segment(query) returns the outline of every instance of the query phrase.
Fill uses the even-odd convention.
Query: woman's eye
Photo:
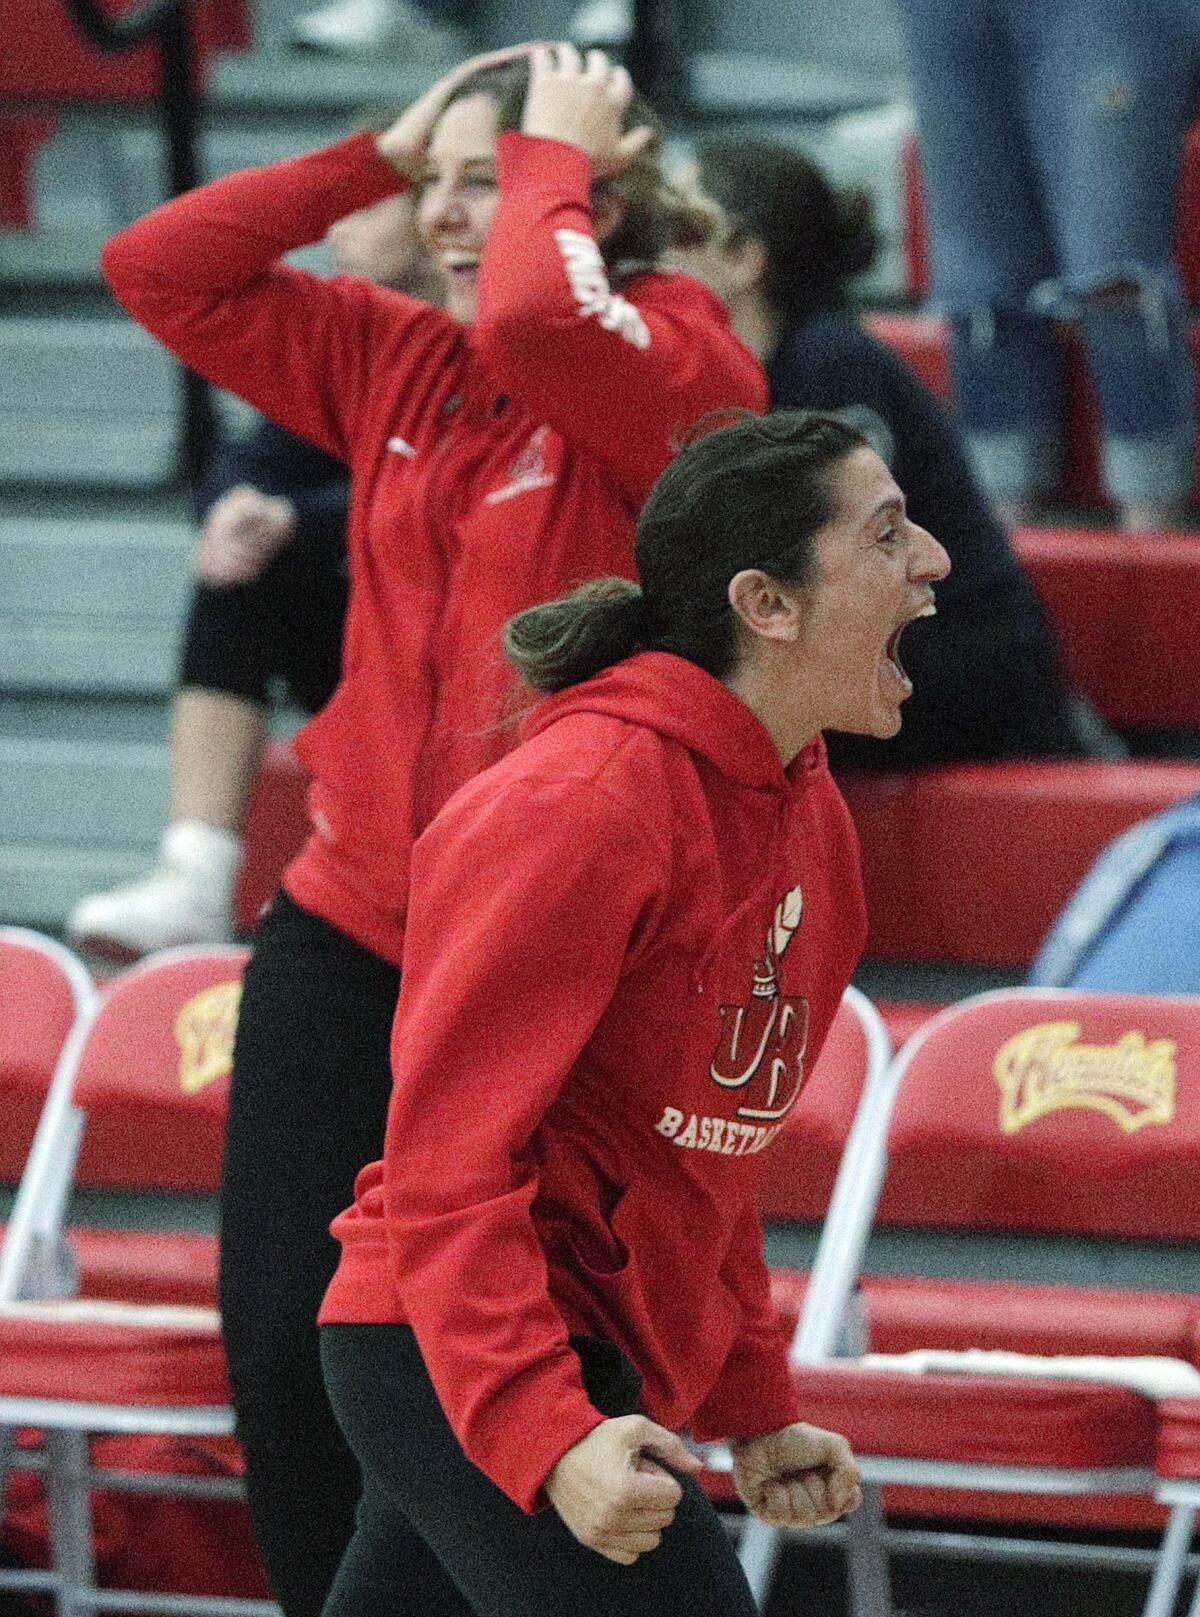
[[[900,528],[893,526],[885,530],[879,536],[880,542],[886,545],[891,546],[899,542],[901,535]]]
[[[464,188],[471,190],[493,189],[496,184],[495,176],[485,175],[468,176],[464,181]]]

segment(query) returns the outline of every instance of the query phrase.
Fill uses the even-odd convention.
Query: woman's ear
[[[790,642],[799,638],[802,610],[798,587],[788,584],[758,569],[745,569],[734,575],[728,586],[729,603],[737,618],[752,637],[773,642]]]
[[[597,242],[602,245],[613,235],[624,219],[626,208],[625,199],[608,187],[598,187],[593,190],[591,199],[595,224],[595,234]]]
[[[767,264],[767,247],[762,237],[748,234],[739,234],[735,241],[723,248],[727,264],[727,275],[733,290],[741,293],[760,289],[765,279]]]

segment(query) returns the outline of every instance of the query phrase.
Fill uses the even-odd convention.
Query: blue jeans
[[[1120,502],[1180,499],[1192,486],[1195,407],[1187,312],[1170,248],[1182,138],[1195,108],[1200,58],[1200,7],[1192,0],[901,0],[931,216],[935,297],[952,322],[952,365],[962,424],[988,488],[1006,498],[1021,498],[1056,485],[1061,467],[1062,355],[1054,320],[1077,321],[1100,399],[1109,492]]]

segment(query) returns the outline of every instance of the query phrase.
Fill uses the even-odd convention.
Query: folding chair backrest
[[[88,1118],[78,1174],[89,1183],[149,1190],[215,1191],[219,1186],[232,1051],[243,971],[250,952],[242,947],[165,950],[147,957],[109,985],[79,1057],[74,1100]]]
[[[1200,1234],[1200,999],[1020,989],[976,996],[944,1011],[913,1039],[897,1061],[898,1091],[888,1137],[888,1172],[878,1222],[927,1227],[1069,1233],[1133,1239],[1195,1241]]]
[[[862,992],[852,986],[846,990],[819,1057],[788,1117],[785,1129],[762,1155],[758,1198],[764,1219],[788,1222],[819,1222],[825,1217],[843,1153],[864,1088],[884,1075],[892,1053],[887,1031],[875,1006]]]
[[[36,932],[20,928],[0,928],[0,1179],[14,1182],[20,1177],[54,1071],[71,1028],[96,999],[96,991],[82,962],[61,944]]]

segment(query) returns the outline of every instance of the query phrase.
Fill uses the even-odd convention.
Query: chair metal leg
[[[11,1427],[0,1426],[0,1519],[3,1519],[9,1477],[13,1468],[13,1463],[16,1447],[16,1429]]]
[[[1180,1588],[1184,1579],[1185,1563],[1194,1530],[1196,1509],[1188,1505],[1177,1504],[1172,1507],[1161,1543],[1142,1617],[1172,1617]],[[1193,1605],[1193,1613],[1200,1613],[1200,1606]]]
[[[765,1611],[776,1564],[781,1546],[781,1538],[779,1530],[764,1523],[752,1516],[747,1516],[738,1544],[738,1558],[760,1611]]]
[[[46,1494],[51,1540],[52,1564],[59,1580],[55,1599],[56,1617],[91,1617],[94,1610],[95,1572],[90,1493],[90,1465],[86,1433],[62,1430],[46,1432]]]
[[[893,1617],[889,1565],[883,1537],[885,1524],[881,1493],[877,1485],[865,1485],[862,1505],[847,1521],[847,1561],[848,1609],[851,1617]]]

